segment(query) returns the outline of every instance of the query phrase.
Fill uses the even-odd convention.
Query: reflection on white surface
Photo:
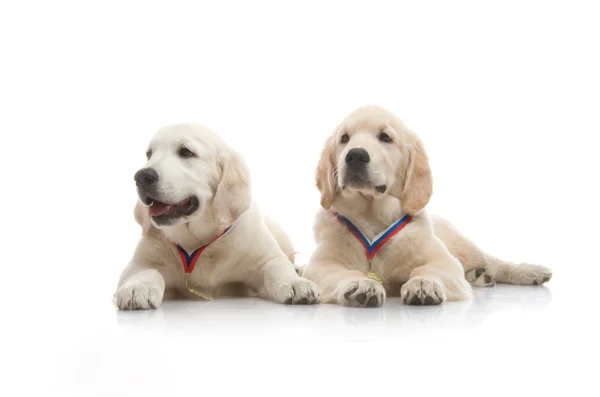
[[[544,286],[532,286],[528,287],[504,285],[498,285],[491,288],[479,288],[474,290],[474,299],[466,302],[451,302],[437,306],[408,306],[401,303],[399,298],[389,298],[381,308],[350,308],[327,304],[308,306],[296,306],[282,305],[259,299],[221,299],[210,302],[190,301],[165,301],[161,309],[150,311],[116,311],[116,321],[121,329],[133,331],[159,331],[163,333],[225,334],[233,336],[264,335],[265,328],[272,332],[274,328],[281,329],[303,329],[306,334],[318,333],[320,338],[328,335],[339,337],[340,330],[358,336],[362,330],[371,330],[375,327],[381,332],[391,332],[395,334],[434,327],[438,329],[449,328],[475,327],[497,312],[516,310],[535,310],[543,308],[551,302],[552,296],[550,289]]]
[[[39,322],[31,344],[46,353],[32,358],[39,381],[30,383],[32,357],[20,355],[24,370],[18,371],[12,382],[38,390],[68,392],[78,396],[99,393],[134,395],[189,395],[196,392],[207,395],[250,395],[260,387],[261,395],[302,396],[373,395],[389,392],[396,382],[403,383],[402,390],[422,391],[422,384],[427,385],[425,395],[446,393],[449,386],[457,387],[468,379],[468,386],[463,393],[477,395],[483,390],[492,395],[505,395],[515,390],[512,382],[496,382],[490,390],[490,379],[509,372],[522,392],[585,390],[586,379],[592,379],[595,366],[582,364],[598,350],[594,317],[578,300],[590,298],[574,294],[573,282],[560,280],[547,286],[516,286],[504,285],[474,290],[474,299],[468,302],[452,302],[438,306],[411,307],[403,305],[398,298],[388,299],[382,308],[347,308],[335,305],[288,306],[257,299],[219,299],[211,302],[191,301],[166,301],[160,309],[151,311],[119,311],[107,300],[97,300],[92,307],[61,307],[50,316],[48,322]],[[573,366],[558,365],[567,362]]]

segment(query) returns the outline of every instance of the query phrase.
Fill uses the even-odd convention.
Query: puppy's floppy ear
[[[422,142],[416,135],[411,133],[408,135],[409,143],[409,155],[407,168],[399,167],[396,182],[390,192],[390,194],[400,199],[401,204],[403,211],[412,215],[417,213],[423,209],[429,201],[432,194],[432,176],[427,155]]]
[[[214,196],[212,208],[215,221],[221,228],[225,228],[231,225],[236,219],[250,208],[251,204],[250,174],[246,165],[238,153],[230,151],[217,159],[221,177]]]
[[[334,145],[333,136],[327,139],[321,153],[316,172],[316,185],[321,194],[320,204],[325,209],[329,209],[333,201],[334,196],[338,188],[337,183],[337,168],[333,161],[333,151]]]
[[[142,235],[146,234],[150,228],[151,224],[150,218],[149,216],[148,209],[142,205],[138,200],[134,209],[134,217],[136,221],[142,228]]]

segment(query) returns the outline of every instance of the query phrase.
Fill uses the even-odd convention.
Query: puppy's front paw
[[[281,284],[276,292],[276,300],[281,303],[290,304],[316,304],[319,296],[317,285],[311,281],[303,278],[299,278],[290,282]]]
[[[386,294],[384,289],[381,284],[373,280],[367,279],[362,279],[349,282],[341,288],[340,293],[341,295],[339,300],[344,306],[359,307],[379,307],[384,303]]]
[[[401,299],[403,303],[410,305],[436,305],[442,303],[447,299],[442,286],[438,283],[422,277],[414,277],[402,286],[401,291]]]
[[[125,283],[118,289],[115,295],[115,299],[117,307],[122,310],[156,309],[162,301],[164,291],[158,286],[150,282],[137,280],[133,280]]]

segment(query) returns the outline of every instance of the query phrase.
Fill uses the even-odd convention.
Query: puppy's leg
[[[517,264],[503,261],[488,255],[488,266],[495,274],[496,281],[500,283],[504,283],[522,285],[534,285],[543,284],[549,281],[552,276],[552,271],[544,266],[525,263]]]
[[[487,265],[485,265],[466,272],[465,273],[466,280],[474,287],[487,287],[495,285],[496,281],[495,277],[490,274],[492,274]]]
[[[481,287],[493,286],[495,283],[495,272],[492,272],[489,268],[486,254],[481,250],[470,240],[463,235],[448,221],[440,217],[432,217],[436,235],[441,239],[451,254],[459,260],[464,269],[466,279],[472,286]]]
[[[302,276],[303,267],[295,263],[295,258],[296,252],[291,241],[289,237],[277,223],[271,219],[265,216],[264,220],[267,227],[272,235],[275,239],[279,247],[290,261],[296,272],[300,276]]]
[[[500,260],[487,254],[483,265],[465,273],[465,277],[474,287],[482,287],[493,286],[496,282],[503,283],[521,285],[534,285],[543,284],[549,281],[552,276],[552,271],[544,266],[525,263],[518,264]]]
[[[273,300],[280,303],[291,304],[312,304],[317,303],[319,295],[316,284],[298,275],[295,268],[288,259],[283,255],[270,260],[262,266],[255,272],[256,276],[252,277],[248,282],[251,287],[256,289],[260,297]]]
[[[471,288],[460,269],[460,265],[455,258],[453,258],[449,256],[446,260],[440,260],[415,268],[411,273],[410,279],[401,287],[401,298],[403,303],[410,305],[435,305],[440,304],[448,300],[467,300],[471,298],[472,294]]]
[[[354,307],[379,307],[384,303],[386,295],[385,290],[379,283],[366,277],[364,273],[356,270],[351,270],[345,267],[341,264],[328,261],[313,261],[304,269],[304,276],[317,282],[319,286],[321,295],[320,301],[324,303],[334,303]]]
[[[296,252],[291,241],[289,237],[281,227],[280,225],[268,217],[264,217],[264,221],[269,231],[276,241],[279,247],[290,261],[296,268],[298,274],[301,274],[297,265],[295,265],[295,258]]]
[[[125,270],[118,287],[114,297],[117,307],[122,310],[151,309],[157,308],[162,303],[165,287],[165,282],[163,276],[154,268],[131,262]]]
[[[452,255],[460,261],[465,271],[466,278],[472,286],[479,287],[493,286],[496,282],[503,283],[526,285],[542,284],[550,280],[552,276],[551,270],[543,266],[524,263],[517,264],[500,260],[484,252],[465,236],[460,233],[451,223],[441,217],[434,217],[434,229],[436,234],[444,243]]]

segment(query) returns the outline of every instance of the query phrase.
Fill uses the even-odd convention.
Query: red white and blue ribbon
[[[211,242],[197,249],[190,254],[182,247],[178,244],[174,244],[177,249],[180,258],[186,274],[190,274],[193,270],[200,256],[205,249],[210,245],[222,237],[230,231],[233,225],[231,225],[226,229]]]
[[[364,246],[366,256],[369,260],[373,258],[378,251],[385,243],[404,228],[412,219],[412,215],[407,214],[402,218],[394,223],[385,230],[376,236],[373,240],[369,240],[360,230],[358,227],[347,218],[336,212],[335,214],[337,218],[341,223],[345,224],[348,229],[359,241]]]

